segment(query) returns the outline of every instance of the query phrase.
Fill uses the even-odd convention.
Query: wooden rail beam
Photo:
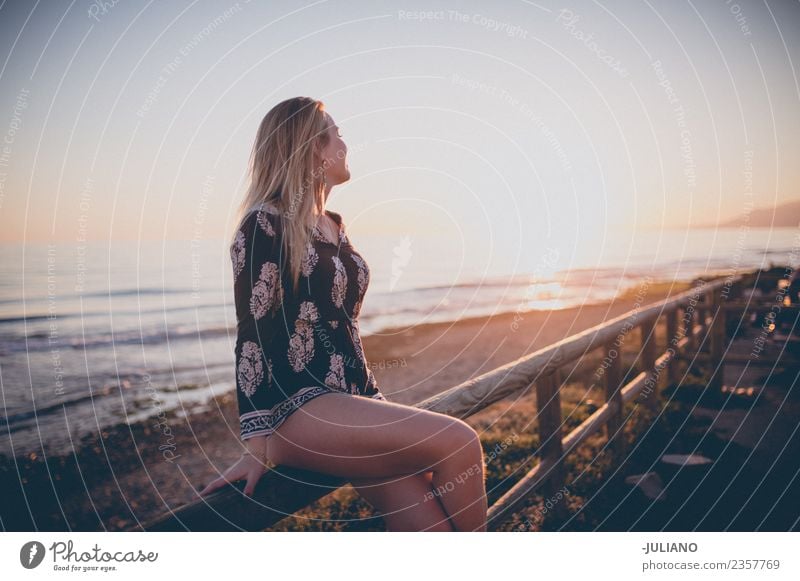
[[[563,458],[578,445],[610,420],[619,421],[622,406],[641,392],[648,374],[641,373],[621,389],[621,398],[612,392],[604,405],[562,440],[559,382],[550,376],[563,365],[578,359],[590,351],[610,344],[623,329],[653,325],[659,317],[689,304],[697,290],[691,289],[676,296],[627,313],[558,342],[420,402],[416,407],[446,414],[463,419],[506,397],[526,388],[535,380],[537,388],[537,400],[544,403],[543,416],[540,420],[540,434],[544,448],[540,462],[488,510],[490,521],[496,523],[507,517],[541,483],[551,478],[559,487],[563,480]],[[252,499],[243,495],[244,481],[229,485],[205,497],[176,508],[168,507],[165,514],[127,529],[155,531],[208,531],[263,530],[345,484],[346,480],[312,472],[280,466],[267,471],[257,484]],[[704,327],[706,318],[700,317],[701,325],[690,326],[691,332],[683,343],[688,344]],[[655,365],[654,346],[645,345],[646,359]],[[722,279],[705,284],[706,288],[717,288],[724,283]]]
[[[248,498],[243,492],[245,481],[230,484],[204,498],[200,498],[149,521],[130,527],[128,531],[156,531],[160,532],[199,531],[207,532],[216,531],[259,531],[273,525],[347,483],[346,480],[318,473],[280,466],[267,471],[257,483],[252,498]]]

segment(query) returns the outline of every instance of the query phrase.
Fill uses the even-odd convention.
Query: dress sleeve
[[[273,341],[284,319],[280,314],[284,301],[285,291],[280,269],[281,240],[276,234],[278,226],[276,216],[262,210],[251,215],[242,222],[231,249],[234,279],[234,290],[237,318],[236,366],[236,383],[240,425],[240,435],[242,440],[270,432],[270,410],[279,399],[272,377],[272,362],[274,358]]]

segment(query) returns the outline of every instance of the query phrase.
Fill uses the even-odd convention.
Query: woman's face
[[[347,147],[342,138],[339,129],[336,125],[332,117],[326,113],[326,118],[328,121],[328,143],[321,151],[323,167],[325,171],[326,181],[329,186],[340,184],[350,179],[350,172],[347,163]]]

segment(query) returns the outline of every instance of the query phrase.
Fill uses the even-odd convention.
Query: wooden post
[[[695,353],[699,353],[702,352],[705,345],[704,343],[705,315],[705,297],[699,294],[696,306],[696,319],[695,323],[700,326],[700,330],[695,339]]]
[[[710,308],[710,313],[713,318],[710,330],[710,365],[709,372],[711,373],[710,386],[713,390],[721,391],[724,377],[724,349],[725,327],[725,310],[721,308],[721,291],[717,290],[713,290],[708,293]]]
[[[556,389],[560,389],[562,386],[563,378],[561,368],[556,368],[552,374],[552,379],[556,385]],[[560,390],[559,392],[559,398],[560,396]]]
[[[693,362],[697,353],[697,342],[694,335],[694,329],[697,319],[697,304],[693,305],[688,301],[682,306],[681,313],[681,323],[683,327],[684,336],[688,338],[685,348],[679,359],[685,361],[686,365],[686,373],[688,373],[693,366]]]
[[[643,391],[641,395],[645,398],[645,403],[651,411],[656,412],[658,408],[658,381],[655,375],[656,346],[655,337],[655,329],[659,320],[657,318],[653,323],[652,329],[646,328],[641,324],[639,327],[641,338],[641,359],[643,371],[649,375],[646,385],[650,386],[650,391]]]
[[[566,512],[565,499],[567,495],[563,493],[557,497],[558,492],[563,488],[565,479],[562,440],[562,425],[560,395],[559,385],[556,381],[555,373],[541,376],[536,382],[539,439],[540,443],[539,453],[540,461],[546,458],[552,459],[554,463],[548,479],[544,482],[542,490],[546,506],[547,513],[543,515],[546,521],[552,519],[553,523],[563,522]]]
[[[605,394],[606,402],[615,404],[616,408],[612,416],[606,424],[606,433],[612,457],[612,465],[617,466],[623,461],[625,454],[625,440],[623,432],[622,366],[622,353],[611,345],[606,345],[605,350],[605,360],[609,362],[605,377]]]
[[[714,316],[714,290],[709,290],[704,293],[703,305],[701,321],[703,328],[700,339],[704,351],[711,353],[711,326],[707,319]]]
[[[697,343],[695,339],[693,331],[694,331],[695,321],[697,317],[696,305],[694,306],[688,303],[683,308],[683,319],[685,327],[685,333],[689,338],[687,345],[687,350],[686,352],[687,356],[693,357],[697,351]]]
[[[677,323],[678,311],[676,308],[669,311],[666,315],[666,350],[671,349],[677,353],[677,342],[681,339],[678,336],[678,327]],[[677,365],[679,360],[675,356],[668,366],[668,380],[671,385],[677,382],[678,372]]]

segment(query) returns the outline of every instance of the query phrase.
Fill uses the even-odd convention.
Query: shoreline
[[[8,515],[5,530],[119,530],[195,499],[195,490],[219,475],[241,452],[236,397],[234,389],[208,399],[205,410],[179,417],[168,412],[166,422],[155,417],[129,425],[123,422],[83,438],[72,453],[48,456],[46,450],[30,450],[13,458],[0,454],[0,477],[11,500],[12,513]],[[669,281],[651,281],[644,301],[627,295],[609,301],[553,310],[529,310],[466,318],[458,321],[426,323],[406,328],[391,328],[363,337],[365,355],[383,393],[392,402],[411,405],[525,355],[633,309],[638,301],[643,306],[688,289],[688,283]]]

